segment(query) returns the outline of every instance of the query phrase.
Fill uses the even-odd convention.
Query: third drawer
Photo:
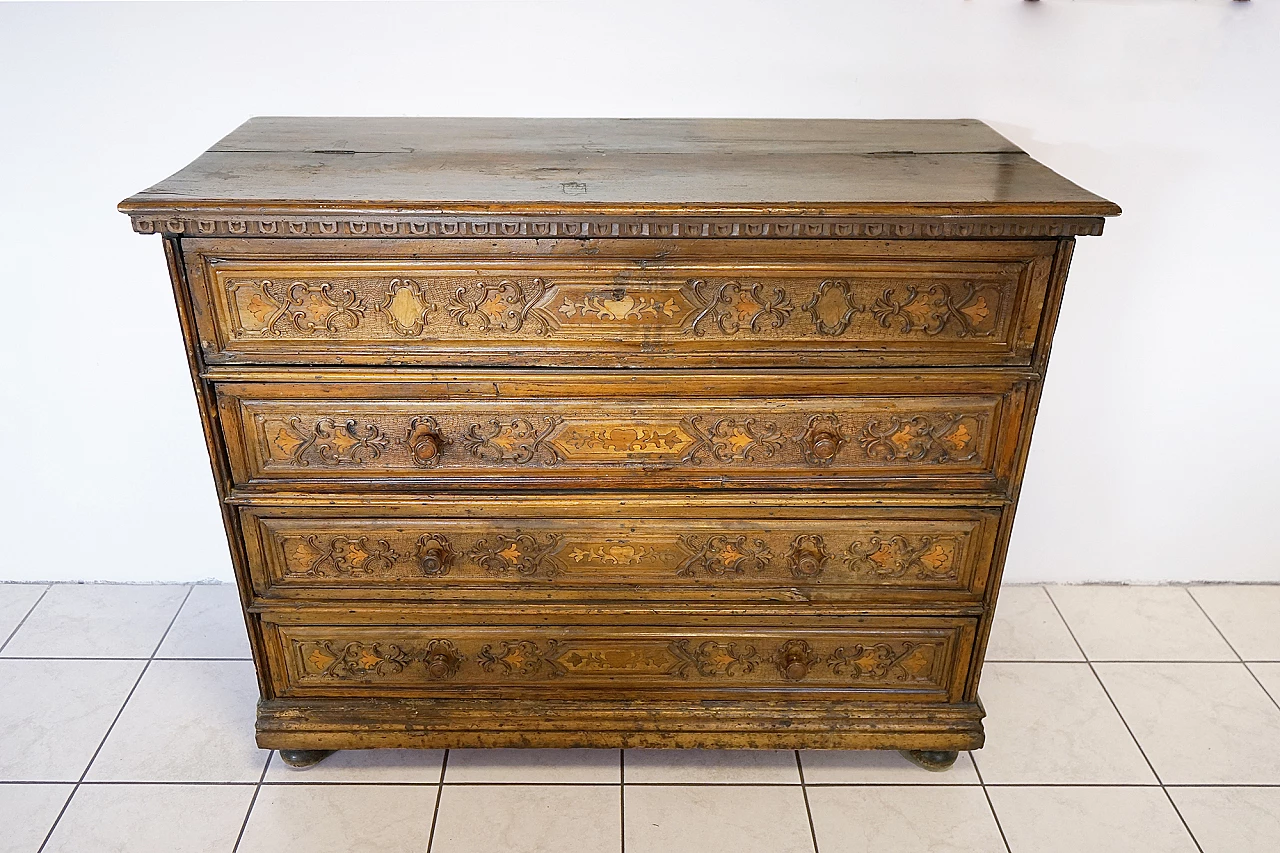
[[[903,497],[878,500],[766,495],[709,498],[697,495],[468,496],[388,497],[371,496],[258,499],[239,508],[253,580],[258,595],[274,599],[535,602],[633,601],[682,602],[691,605],[781,605],[812,602],[862,610],[884,606],[935,609],[979,604],[988,583],[1005,507],[912,503]]]

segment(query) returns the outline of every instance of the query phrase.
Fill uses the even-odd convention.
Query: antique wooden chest
[[[120,204],[138,232],[162,234],[259,679],[257,742],[302,765],[336,749],[390,746],[647,746],[895,748],[934,768],[983,743],[978,677],[1074,238],[1098,233],[1117,207],[1058,176],[978,121],[789,121],[262,118],[250,120],[179,173]]]

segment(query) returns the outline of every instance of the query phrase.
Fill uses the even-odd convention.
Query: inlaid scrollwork
[[[526,286],[520,282],[505,279],[497,281],[477,281],[458,287],[449,300],[448,311],[459,327],[485,332],[496,330],[509,333],[521,332],[528,324],[535,335],[545,335],[552,329],[551,321],[543,310],[534,306],[546,295],[547,287],[541,278],[531,278]]]
[[[915,285],[905,285],[901,288],[905,295],[898,297],[896,288],[886,288],[871,306],[871,314],[882,327],[887,328],[896,325],[903,334],[920,331],[928,335],[937,335],[954,324],[957,337],[973,335],[984,336],[992,334],[995,327],[983,328],[997,307],[987,303],[988,296],[993,296],[997,304],[999,299],[998,290],[989,286],[976,286],[971,282],[965,282],[961,293],[954,297],[950,285],[939,283],[922,288]]]
[[[561,461],[561,453],[547,439],[562,424],[562,417],[545,417],[543,428],[535,427],[529,419],[519,418],[506,422],[495,419],[490,421],[487,425],[471,424],[461,441],[469,454],[477,459],[488,462],[523,464],[534,462],[554,466]]]
[[[960,544],[953,537],[937,538],[931,536],[907,537],[900,534],[885,539],[875,536],[869,537],[865,543],[860,540],[852,542],[846,553],[847,567],[856,575],[885,579],[903,578],[910,573],[917,579],[926,581],[953,580],[957,578],[958,568],[957,552]]]
[[[701,415],[685,419],[684,425],[699,441],[688,456],[690,462],[700,463],[706,455],[719,462],[761,461],[770,457],[783,446],[783,436],[780,428],[774,422],[760,422],[754,418],[739,419],[729,418],[719,418],[709,428],[703,427]]]
[[[767,328],[780,328],[786,323],[793,309],[789,298],[784,288],[776,287],[766,291],[761,282],[747,283],[731,281],[716,286],[700,279],[690,282],[691,290],[700,308],[689,326],[696,336],[705,335],[704,321],[713,323],[726,335],[736,334],[745,328],[757,333]]]
[[[883,420],[873,418],[865,424],[859,442],[868,457],[888,461],[928,461],[940,463],[964,462],[977,458],[977,442],[981,421],[979,416],[945,413],[940,415],[891,416]]]
[[[671,642],[666,649],[674,660],[665,672],[679,678],[686,678],[691,668],[703,677],[730,676],[753,673],[761,659],[754,646],[712,641],[705,641],[695,646],[688,639],[680,639]]]
[[[517,531],[514,535],[498,534],[492,537],[479,540],[469,552],[469,558],[491,575],[503,576],[513,572],[518,575],[531,578],[541,576],[549,579],[562,572],[564,568],[555,556],[562,546],[562,537],[558,534],[550,534],[543,540],[532,534]]]
[[[340,422],[333,418],[321,418],[311,427],[306,427],[302,419],[296,416],[276,424],[274,431],[269,430],[267,437],[272,448],[279,451],[294,464],[304,467],[314,464],[329,465],[360,464],[378,458],[390,446],[390,439],[373,423],[361,427],[356,419],[350,418]]]
[[[773,557],[766,542],[759,538],[748,539],[744,534],[736,537],[720,535],[703,538],[695,535],[680,536],[680,543],[692,553],[680,563],[675,572],[676,577],[693,578],[701,574],[714,577],[733,574],[755,573],[768,568]]]

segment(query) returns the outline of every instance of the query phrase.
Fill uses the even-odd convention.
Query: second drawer
[[[1015,374],[985,373],[923,375],[896,373],[841,374],[789,372],[751,374],[579,372],[544,373],[289,372],[264,374],[247,371],[244,378],[264,376],[270,381],[231,381],[218,383],[219,406],[237,484],[348,483],[362,490],[419,483],[435,488],[851,488],[917,488],[1003,491],[1014,468],[1014,456],[1028,382]]]

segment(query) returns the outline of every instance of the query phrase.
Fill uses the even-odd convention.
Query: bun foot
[[[335,750],[286,750],[282,749],[277,751],[282,761],[291,767],[302,768],[313,766],[332,754]]]
[[[958,751],[908,750],[902,750],[901,753],[905,758],[923,769],[935,772],[940,772],[948,769],[954,764],[958,757]]]

